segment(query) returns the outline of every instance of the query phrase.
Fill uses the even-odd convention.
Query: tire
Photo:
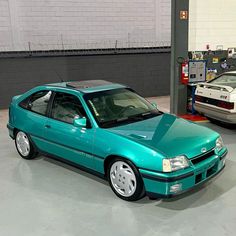
[[[116,195],[120,198],[127,201],[136,201],[143,197],[145,193],[143,181],[139,172],[133,163],[125,159],[117,157],[109,163],[107,171],[108,180],[111,188]]]
[[[21,157],[28,160],[36,158],[37,152],[30,139],[28,135],[22,131],[17,131],[15,137],[15,144],[17,151]]]

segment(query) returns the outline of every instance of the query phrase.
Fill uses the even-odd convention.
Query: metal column
[[[186,85],[182,85],[180,82],[180,66],[177,61],[179,57],[188,58],[188,24],[189,0],[171,0],[171,76],[170,87],[171,85],[170,94],[170,109],[171,113],[178,114],[186,114],[187,96],[187,89]],[[181,11],[187,11],[187,19],[181,19]]]

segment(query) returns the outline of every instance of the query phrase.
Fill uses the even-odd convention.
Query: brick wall
[[[78,56],[58,57],[8,58],[0,59],[0,108],[7,108],[12,97],[13,96],[23,93],[35,86],[46,83],[59,82],[63,79],[64,81],[73,80],[81,80],[102,79],[114,82],[128,84],[144,96],[156,96],[169,95],[170,79],[170,53],[147,53],[143,54],[111,55]]]
[[[114,47],[117,39],[118,41],[118,47],[133,46],[148,46],[150,42],[160,42],[165,41],[168,46],[170,45],[170,0],[74,0],[0,0],[0,50],[28,50],[29,46],[33,50],[41,49],[66,48],[83,48]]]
[[[190,0],[189,8],[189,51],[206,50],[206,45],[209,44],[211,50],[216,50],[217,45],[223,45],[224,49],[226,49],[229,47],[236,47],[236,30],[235,32],[236,24],[236,16],[235,12],[236,6],[236,0],[229,0],[225,1],[219,0]]]
[[[12,40],[11,23],[10,13],[9,9],[8,0],[0,0],[0,45],[5,45],[11,47],[12,47]]]

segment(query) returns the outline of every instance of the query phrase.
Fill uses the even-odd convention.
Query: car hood
[[[137,122],[111,128],[107,129],[111,132],[122,136],[152,149],[162,154],[167,157],[173,157],[179,155],[185,155],[189,158],[199,155],[215,147],[215,143],[217,138],[219,134],[210,129],[196,124],[170,114],[162,114],[162,115],[149,119]]]

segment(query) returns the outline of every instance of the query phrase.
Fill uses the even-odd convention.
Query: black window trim
[[[48,117],[48,111],[50,102],[51,102],[54,91],[49,89],[42,89],[44,90],[39,90],[35,92],[34,92],[27,97],[22,100],[18,103],[18,106],[25,110],[26,110],[39,115],[44,117]],[[51,95],[49,101],[47,105],[46,113],[44,114],[34,111],[29,109],[29,102],[33,95],[38,93],[40,92],[44,92],[46,91],[50,92],[50,90],[52,94]],[[24,107],[21,103],[23,102],[26,101],[26,107]]]
[[[62,93],[71,95],[77,98],[81,104],[85,112],[85,117],[87,120],[86,128],[89,129],[93,128],[92,127],[92,124],[87,114],[86,110],[83,105],[83,103],[82,103],[80,98],[77,96],[73,94],[67,92],[61,91],[52,91],[53,93],[51,97],[50,98],[50,99],[47,110],[47,117],[53,120],[54,120],[64,123],[74,126],[73,123],[68,122],[52,117],[52,109],[56,94],[57,93]]]

